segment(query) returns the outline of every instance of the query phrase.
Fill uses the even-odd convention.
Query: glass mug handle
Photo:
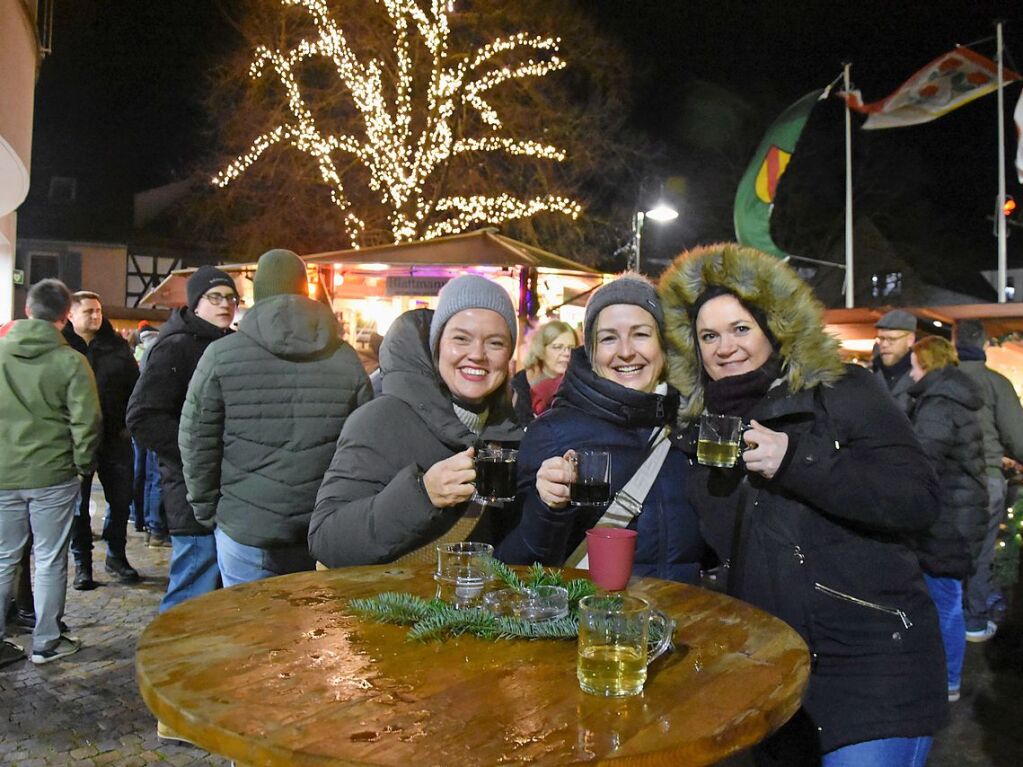
[[[757,448],[758,444],[754,442],[752,443],[747,443],[745,439],[745,433],[753,428],[751,424],[745,420],[740,423],[739,436],[739,453],[740,457],[746,452]]]
[[[650,664],[667,650],[672,647],[672,636],[676,625],[675,621],[659,610],[651,608],[649,612],[649,623],[652,625],[657,624],[661,626],[662,632],[661,637],[656,646],[648,650],[646,665]]]

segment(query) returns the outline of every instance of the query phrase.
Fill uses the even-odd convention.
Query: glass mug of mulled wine
[[[516,474],[518,450],[512,449],[482,447],[476,450],[475,464],[476,478],[475,482],[476,492],[473,500],[484,502],[507,502],[515,499],[517,479]]]
[[[610,499],[610,469],[611,461],[609,452],[605,450],[585,450],[575,450],[572,460],[575,471],[575,476],[570,486],[570,497],[572,505],[581,506],[606,506]]]
[[[663,613],[652,608],[646,600],[632,595],[587,595],[579,601],[579,625],[577,659],[577,676],[581,689],[586,693],[607,697],[636,695],[642,692],[647,676],[647,666],[671,646],[674,622]],[[659,628],[659,636],[653,648],[649,647],[650,629],[653,624]]]
[[[750,427],[739,417],[705,413],[700,418],[697,448],[697,459],[700,464],[724,468],[731,468],[735,466],[743,450],[741,445],[742,433]]]

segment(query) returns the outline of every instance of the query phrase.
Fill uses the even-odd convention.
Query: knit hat
[[[917,318],[909,312],[904,310],[896,309],[888,312],[881,317],[875,324],[875,329],[901,330],[915,332],[917,329]]]
[[[225,272],[215,267],[208,265],[202,265],[188,278],[186,292],[189,310],[194,311],[201,297],[212,288],[218,286],[230,287],[232,291],[236,291],[235,281]]]
[[[140,339],[149,334],[157,334],[159,330],[145,321],[139,321],[137,328],[137,332]]]
[[[486,309],[499,313],[509,327],[513,347],[517,339],[517,317],[509,295],[501,286],[480,276],[469,274],[458,277],[446,283],[440,291],[438,303],[430,327],[430,348],[435,355],[443,329],[450,318],[461,311],[469,309]]]
[[[297,254],[287,249],[274,249],[265,253],[259,258],[253,282],[254,301],[258,301],[272,296],[286,294],[308,296],[307,273],[305,264]]]
[[[594,325],[599,314],[606,307],[619,304],[629,304],[637,306],[650,313],[656,322],[662,338],[665,332],[664,315],[655,287],[646,277],[634,272],[626,272],[594,292],[586,304],[584,319],[584,344],[588,354],[592,346]]]

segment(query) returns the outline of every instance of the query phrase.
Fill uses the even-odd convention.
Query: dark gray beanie
[[[186,292],[189,310],[194,311],[201,297],[212,288],[218,286],[226,286],[237,292],[236,286],[232,277],[225,272],[215,267],[208,265],[202,265],[187,279]]]
[[[436,354],[443,328],[451,317],[461,311],[468,309],[487,309],[498,313],[507,323],[511,336],[513,348],[517,340],[517,317],[509,295],[500,285],[477,275],[466,274],[458,277],[445,284],[440,291],[438,303],[430,327],[430,350]]]
[[[894,309],[883,315],[875,324],[875,328],[879,329],[900,330],[916,332],[917,328],[917,318],[911,313],[907,311],[899,309]]]
[[[628,304],[638,306],[651,314],[656,322],[661,336],[665,334],[664,315],[655,287],[646,277],[634,272],[627,272],[595,291],[591,296],[586,305],[584,320],[584,344],[588,354],[592,346],[594,325],[601,310],[611,305]]]

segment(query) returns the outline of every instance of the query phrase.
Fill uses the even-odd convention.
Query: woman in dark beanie
[[[939,479],[941,506],[940,516],[927,533],[918,537],[916,546],[927,584],[938,611],[946,657],[949,701],[958,701],[966,640],[963,606],[962,580],[974,572],[987,524],[987,497],[983,440],[978,414],[983,404],[982,396],[969,377],[958,369],[958,357],[951,343],[939,337],[930,336],[916,342],[911,349],[911,377],[915,382],[908,391],[913,400],[909,415],[915,431]]]
[[[786,621],[809,645],[813,671],[800,713],[754,751],[758,764],[878,767],[917,767],[923,764],[946,709],[944,662],[936,612],[908,536],[926,531],[938,516],[937,480],[906,418],[867,370],[842,364],[836,339],[824,331],[821,305],[789,266],[752,248],[724,243],[681,254],[660,280],[660,293],[666,317],[669,380],[689,396],[678,416],[685,425],[696,424],[704,412],[739,416],[751,426],[742,435],[747,448],[740,465],[727,470],[695,464],[689,486],[707,538],[723,561],[729,561],[728,592]]]
[[[515,447],[522,435],[513,415],[507,391],[508,370],[517,332],[517,320],[509,295],[497,284],[476,275],[464,275],[447,283],[440,293],[436,311],[421,309],[403,313],[388,330],[380,349],[383,395],[355,411],[344,425],[332,461],[320,487],[309,531],[309,547],[316,560],[330,567],[386,563],[416,552],[433,558],[435,541],[471,539],[494,543],[500,535],[499,524],[507,524],[509,511],[474,504],[474,446],[481,441]]]
[[[605,508],[572,505],[569,488],[574,475],[573,451],[583,449],[607,449],[611,458],[610,491],[612,498],[640,468],[664,427],[673,423],[679,402],[679,392],[664,381],[663,314],[653,285],[640,275],[626,274],[596,291],[587,304],[584,325],[584,347],[575,349],[553,408],[532,422],[521,444],[518,467],[519,494],[523,501],[521,524],[499,546],[498,557],[510,563],[562,565],[604,513]],[[672,444],[638,513],[627,526],[638,531],[633,574],[695,583],[704,549],[696,515],[686,499],[687,458]]]

